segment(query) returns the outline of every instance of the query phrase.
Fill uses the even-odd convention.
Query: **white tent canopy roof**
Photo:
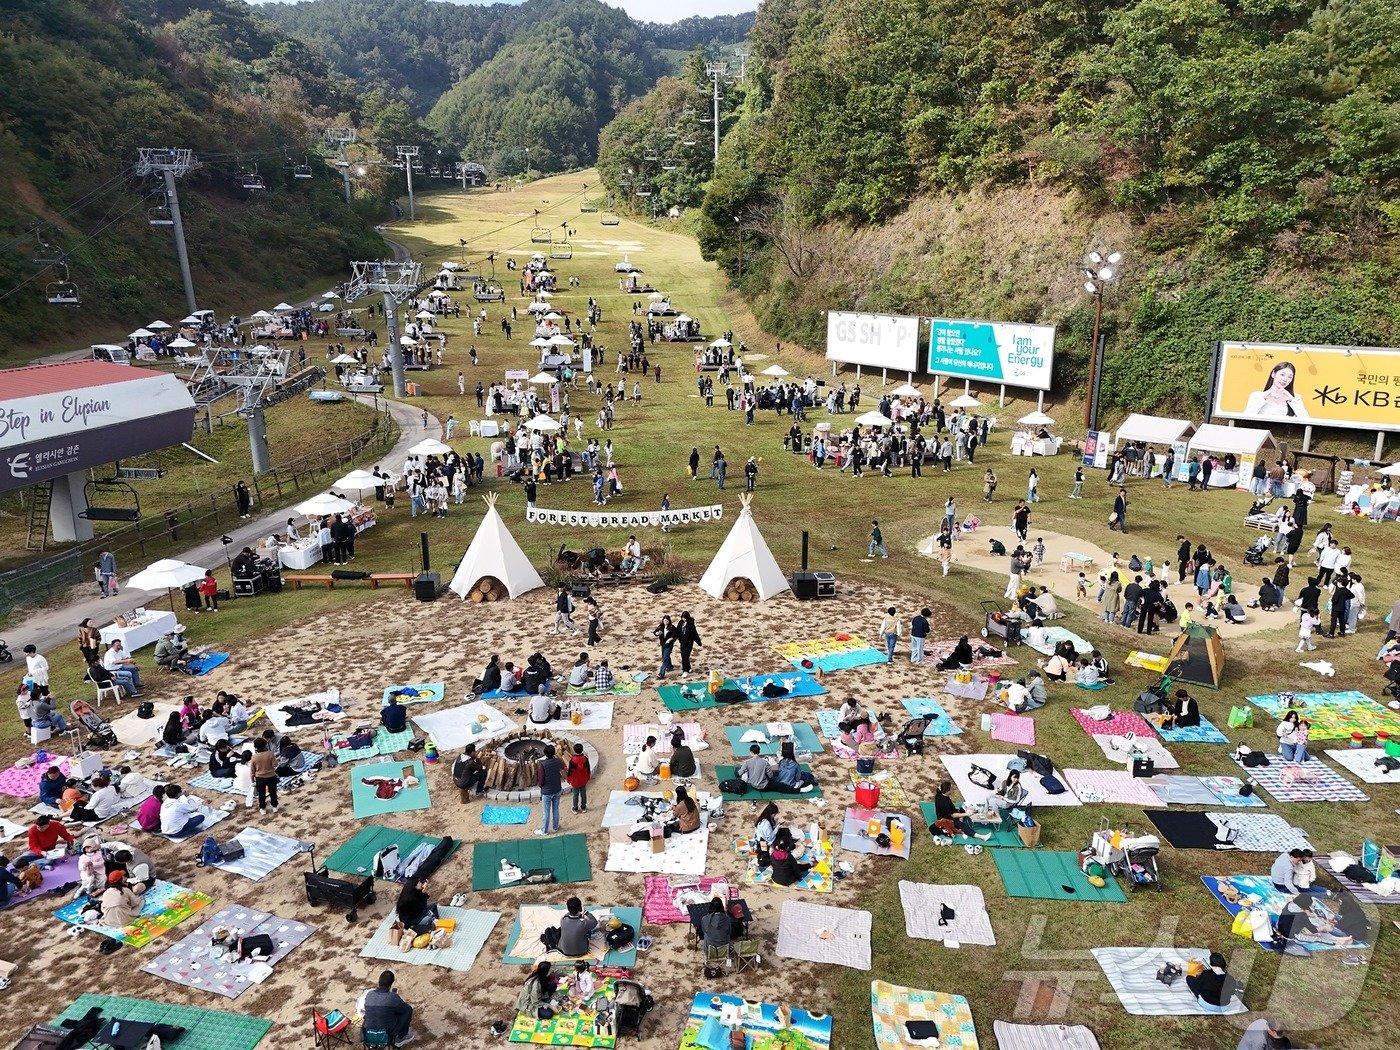
[[[204,578],[204,569],[175,559],[160,559],[132,576],[127,585],[134,590],[147,591],[169,590],[175,588],[180,588]]]
[[[791,374],[779,364],[773,364],[763,369],[761,374],[777,378],[785,377]]]
[[[1189,436],[1194,431],[1194,424],[1187,420],[1134,413],[1127,417],[1116,433],[1116,440],[1120,443],[1127,441],[1139,441],[1151,444],[1170,444]]]
[[[376,476],[372,472],[361,469],[355,469],[334,483],[334,488],[362,492],[372,490],[381,485],[385,484],[385,480]]]
[[[537,385],[552,385],[558,381],[557,377],[550,373],[542,371],[530,378],[529,383]]]
[[[1055,424],[1055,420],[1046,413],[1040,410],[1036,410],[1017,420],[1018,424],[1033,426],[1050,426]]]
[[[890,392],[890,396],[899,397],[917,397],[921,396],[920,391],[910,383],[905,382]]]
[[[166,344],[168,348],[177,349],[185,349],[194,347],[198,344],[182,337],[177,337]]]
[[[496,508],[496,495],[492,493],[484,497],[488,508],[449,585],[449,589],[465,600],[472,587],[485,576],[492,576],[504,584],[511,599],[544,586],[543,580],[508,529]]]
[[[407,451],[413,455],[445,455],[452,451],[452,447],[435,438],[428,437],[410,447]]]
[[[157,331],[170,329],[172,325],[160,320],[154,320],[145,327],[153,331]]]
[[[974,396],[969,394],[961,394],[951,402],[951,407],[956,408],[978,408],[982,407],[982,403]]]
[[[350,501],[326,491],[294,506],[294,510],[298,513],[310,517],[319,517],[324,515],[347,512],[355,505]]]
[[[1189,442],[1189,450],[1222,453],[1233,453],[1237,455],[1255,455],[1262,447],[1272,447],[1274,443],[1271,432],[1264,429],[1244,427],[1232,427],[1216,424],[1202,424]]]
[[[699,582],[699,587],[714,598],[721,598],[727,585],[736,578],[746,578],[753,584],[761,600],[767,600],[789,589],[789,583],[764,540],[751,513],[752,497],[747,494],[741,497],[742,507],[738,518]]]
[[[561,424],[549,416],[544,414],[539,414],[532,418],[525,424],[527,428],[533,431],[546,432],[553,432],[561,429]]]
[[[892,425],[892,420],[877,411],[873,410],[864,413],[856,418],[853,423],[857,425],[871,427],[882,427]]]

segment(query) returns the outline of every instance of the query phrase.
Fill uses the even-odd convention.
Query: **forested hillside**
[[[378,256],[384,249],[369,220],[345,206],[338,175],[315,157],[322,126],[355,107],[354,87],[309,49],[240,3],[223,0],[10,0],[0,41],[0,153],[6,161],[0,174],[0,343],[17,350],[33,339],[60,345],[68,334],[94,334],[109,323],[127,325],[106,335],[124,334],[135,320],[184,315],[183,296],[169,228],[147,222],[165,198],[154,179],[137,179],[131,172],[140,147],[192,147],[202,166],[182,178],[179,192],[201,306],[236,303],[249,288],[297,288],[311,279],[342,270],[349,257]],[[61,256],[83,299],[80,308],[48,306],[44,288],[63,277],[64,268],[36,262]],[[254,169],[268,189],[245,191],[242,174]],[[291,169],[309,163],[315,177],[298,180]]]
[[[1071,389],[1087,358],[1092,305],[1075,272],[1085,251],[1099,246],[1124,251],[1127,265],[1106,301],[1109,342],[1105,397],[1117,405],[1195,403],[1211,339],[1226,337],[1393,344],[1400,339],[1400,311],[1394,296],[1400,162],[1400,7],[1385,0],[1163,0],[1014,3],[1004,0],[766,0],[749,40],[753,56],[698,223],[703,246],[737,277],[742,242],[743,286],[772,330],[820,344],[825,308],[859,308],[1059,322],[1061,385]],[[601,164],[615,191],[626,167],[605,151]],[[621,122],[604,137],[611,146],[627,139]]]

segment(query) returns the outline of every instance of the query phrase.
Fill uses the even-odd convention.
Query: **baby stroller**
[[[1269,537],[1260,535],[1245,551],[1243,557],[1247,565],[1260,566],[1265,563],[1265,555],[1270,546]]]
[[[115,733],[108,722],[102,718],[92,706],[85,701],[78,700],[70,703],[70,712],[76,724],[80,725],[88,734],[87,747],[102,749],[117,747],[119,743]]]
[[[1144,835],[1122,839],[1120,843],[1122,858],[1114,864],[1114,871],[1126,877],[1130,891],[1147,888],[1162,889],[1158,861],[1160,850],[1160,839],[1154,835]]]
[[[1400,661],[1393,661],[1387,664],[1384,676],[1387,683],[1383,690],[1383,695],[1389,695],[1400,699]]]
[[[628,980],[616,980],[614,986],[614,1005],[613,1034],[619,1036],[629,1032],[639,1038],[642,1021],[654,1006],[654,998],[640,983]]]

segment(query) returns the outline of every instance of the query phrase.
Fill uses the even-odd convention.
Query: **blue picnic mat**
[[[808,723],[792,722],[793,740],[797,752],[817,753],[825,750],[821,740]],[[757,729],[767,735],[766,723],[738,726],[726,726],[725,732],[735,755],[745,757],[749,755],[750,743],[742,741],[743,735],[751,730]],[[780,739],[770,737],[767,743],[760,743],[760,753],[766,755],[776,755],[780,753]]]
[[[498,689],[482,693],[479,697],[484,700],[494,700],[512,698],[526,698],[531,695],[523,689],[508,691]]]
[[[530,806],[505,806],[492,804],[484,807],[481,814],[481,821],[483,825],[493,826],[516,825],[528,824],[532,810]]]
[[[441,682],[427,683],[388,686],[384,689],[381,706],[387,705],[392,694],[397,694],[400,705],[443,701],[445,694],[445,684]]]
[[[220,653],[208,653],[190,660],[188,666],[194,676],[204,676],[230,659],[230,654],[226,652]]]
[[[830,740],[838,740],[840,736],[840,711],[832,709],[826,709],[816,712],[818,724],[823,736]],[[875,731],[876,739],[883,739],[885,735],[885,729],[877,723]]]
[[[1158,732],[1165,741],[1181,743],[1213,743],[1224,744],[1229,743],[1228,737],[1219,731],[1209,720],[1202,716],[1198,726],[1179,728],[1170,730],[1158,728]]]
[[[950,718],[936,699],[922,697],[901,700],[901,704],[913,719],[930,715],[934,718],[923,734],[926,737],[961,735],[964,730]]]
[[[1268,914],[1271,925],[1275,926],[1284,908],[1293,896],[1274,888],[1269,875],[1231,875],[1226,876],[1201,876],[1202,882],[1232,918],[1245,908],[1262,909]],[[1310,951],[1343,949],[1352,951],[1370,946],[1358,940],[1344,945],[1309,940],[1301,943]],[[1331,902],[1323,902],[1308,896],[1296,897],[1299,907],[1306,905],[1314,916],[1320,919],[1336,909],[1329,907]],[[1238,902],[1229,901],[1222,892],[1222,886],[1228,884],[1233,890]],[[1268,949],[1274,947],[1274,941],[1255,941],[1260,947]]]
[[[422,761],[406,762],[389,761],[358,766],[350,773],[353,814],[357,819],[390,813],[426,809],[431,805]],[[391,797],[379,798],[377,792],[378,785],[364,783],[368,779],[402,780],[406,767],[418,781],[413,787],[401,786]],[[387,785],[386,790],[392,789],[392,785]]]
[[[809,659],[819,669],[824,672],[852,669],[870,665],[889,662],[885,652],[872,648],[863,648],[817,656],[799,657],[792,660],[794,666],[801,668],[803,659]]]

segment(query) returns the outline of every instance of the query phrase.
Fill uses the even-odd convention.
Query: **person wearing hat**
[[[188,666],[187,653],[187,647],[176,640],[176,633],[173,629],[165,632],[162,638],[156,645],[154,652],[154,656],[157,666],[170,671],[177,671],[183,673],[191,673]]]
[[[122,930],[133,924],[140,916],[143,902],[142,897],[128,883],[125,873],[120,870],[114,870],[107,875],[107,884],[99,900],[101,911],[101,925]]]

